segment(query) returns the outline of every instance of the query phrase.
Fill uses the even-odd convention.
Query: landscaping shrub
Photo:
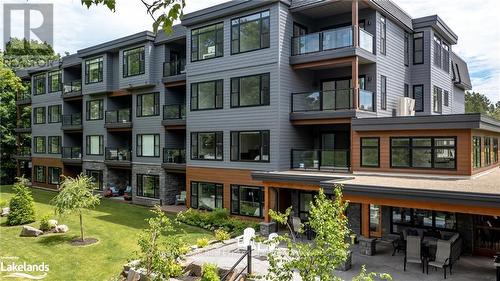
[[[8,207],[9,206],[9,202],[6,200],[0,200],[0,208]]]
[[[220,281],[220,278],[218,274],[218,269],[216,265],[214,264],[209,263],[205,263],[202,267],[202,272],[201,281]]]
[[[221,228],[220,228],[216,230],[215,231],[214,233],[216,240],[221,241],[229,240],[231,238],[230,233],[229,233],[225,230]]]
[[[10,208],[10,212],[7,218],[7,224],[11,226],[16,225],[20,225],[30,223],[35,221],[35,217],[34,202],[31,192],[27,186],[28,180],[23,177],[18,178],[14,186],[15,195],[11,198],[9,206]]]
[[[47,231],[51,229],[51,226],[49,224],[50,217],[49,215],[45,215],[44,218],[43,216],[40,222],[40,226],[39,229],[43,231]]]
[[[199,248],[203,248],[209,245],[209,240],[206,238],[201,238],[197,239],[197,247]]]
[[[248,227],[252,227],[258,230],[258,224],[254,222],[240,220],[229,216],[229,212],[225,209],[216,209],[210,212],[206,211],[202,211],[193,209],[188,209],[188,210],[178,213],[177,220],[181,222],[186,224],[200,227],[206,229],[210,231],[214,231],[217,229],[222,229],[228,232],[232,235],[236,236],[242,234],[244,229]]]

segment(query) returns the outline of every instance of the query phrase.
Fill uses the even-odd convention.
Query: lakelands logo
[[[2,274],[1,278],[22,278],[34,280],[40,280],[45,278],[50,270],[49,265],[44,262],[38,263],[31,263],[23,262],[21,263],[13,261],[5,261],[3,259],[8,259],[13,260],[18,259],[18,257],[6,257],[0,260],[0,271]],[[34,273],[42,273],[40,274],[32,274]]]

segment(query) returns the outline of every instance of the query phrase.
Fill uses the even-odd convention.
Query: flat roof
[[[155,41],[155,34],[150,31],[143,31],[138,33],[123,37],[103,43],[99,44],[86,48],[77,51],[78,57],[86,57],[114,50],[128,46],[137,44],[148,41]]]
[[[457,44],[458,37],[444,21],[437,15],[429,16],[418,18],[412,20],[413,28],[432,27],[451,44]]]

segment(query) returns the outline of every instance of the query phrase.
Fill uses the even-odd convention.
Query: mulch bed
[[[80,238],[75,238],[69,243],[73,246],[84,246],[94,244],[98,242],[99,240],[95,238],[85,238],[83,242]]]

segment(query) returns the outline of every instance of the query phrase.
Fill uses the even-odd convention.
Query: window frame
[[[449,92],[447,90],[443,90],[442,98],[443,100],[443,106],[448,107],[450,106],[449,97]]]
[[[160,134],[137,134],[136,137],[136,155],[137,157],[158,158],[160,157],[160,145],[161,141],[160,138]],[[153,136],[154,142],[153,155],[143,155],[143,147],[144,149],[143,142],[143,137],[146,136]]]
[[[251,52],[263,49],[270,48],[270,31],[271,27],[270,20],[270,10],[265,10],[235,18],[230,19],[230,54],[233,55]],[[240,51],[241,49],[241,19],[252,16],[259,14],[261,14],[258,20],[259,24],[259,48],[252,49],[244,51]],[[265,33],[263,33],[263,21],[267,19],[269,27],[269,32],[267,33],[268,39],[267,38],[268,45],[263,47],[263,36],[265,36]],[[238,28],[238,38],[234,40],[233,33],[233,28]],[[233,50],[233,42],[238,41],[238,51]],[[262,14],[266,13],[267,11],[268,15],[263,18]],[[238,23],[234,24],[233,21],[238,21]],[[257,20],[252,20],[255,21]]]
[[[381,102],[381,110],[387,110],[387,77],[383,75],[380,76],[381,79],[380,84]]]
[[[44,72],[43,74],[39,74],[34,76],[33,79],[33,94],[34,96],[46,94],[47,90],[47,82],[46,75]],[[39,85],[43,90],[40,92],[37,91]]]
[[[413,35],[413,65],[417,65],[424,64],[425,62],[424,54],[425,56],[424,47],[424,32],[415,32]],[[422,60],[420,61],[416,61],[416,57],[415,55],[417,52],[422,54],[421,55]],[[417,51],[415,47],[416,47],[417,40],[421,46],[421,50]],[[415,37],[417,35],[420,37]]]
[[[97,56],[99,57],[95,57],[87,59],[86,59],[84,63],[85,67],[85,84],[92,84],[99,83],[103,82],[104,74],[104,56]],[[90,65],[94,65],[92,64],[97,64],[98,71],[98,75],[97,80],[93,81],[90,81]]]
[[[224,208],[224,184],[222,183],[209,182],[199,181],[190,181],[190,186],[189,184],[190,192],[190,202],[189,207],[195,209],[200,209],[199,206],[199,184],[213,184],[215,187],[215,208],[213,209],[208,210],[208,211],[212,211],[219,208]],[[222,204],[222,206],[217,206],[217,198],[220,194],[220,200]],[[196,195],[194,195],[193,194],[193,185],[196,185],[196,189],[197,189]],[[192,199],[196,196],[196,206],[193,206],[193,204],[194,200]],[[221,193],[218,192],[219,188],[221,189]],[[204,209],[202,208],[202,210],[206,210]]]
[[[47,139],[47,153],[50,154],[61,154],[62,146],[62,140],[61,136],[48,136]],[[58,149],[56,152],[51,151],[52,143],[54,139],[58,139],[58,144],[59,142]]]
[[[145,46],[139,46],[137,47],[130,48],[122,51],[122,78],[135,77],[133,76],[144,75],[145,73]],[[129,72],[128,66],[130,65],[129,60],[128,62],[129,57],[138,54],[139,56],[139,73],[131,74]],[[127,53],[130,52],[130,54]]]
[[[104,154],[104,136],[102,135],[86,135],[86,149],[85,153],[86,155],[95,156],[103,156]],[[98,147],[99,145],[99,152],[98,154],[94,154],[90,153],[92,149],[91,148],[91,141],[90,143],[91,137],[95,137],[95,136],[99,137],[99,142]]]
[[[401,207],[392,207],[391,205],[390,212],[390,232],[393,234],[398,234],[393,231],[393,225],[399,225],[405,227],[411,228],[430,229],[445,231],[453,232],[457,232],[457,218],[455,212],[437,211],[426,209],[411,208]],[[449,228],[441,228],[436,226],[436,218],[438,212],[454,214],[455,218],[455,223],[453,229]],[[432,211],[432,226],[428,226],[420,225],[415,224],[415,210]],[[393,215],[393,208],[401,208],[410,210],[410,223],[398,222],[394,222]]]
[[[35,136],[33,137],[34,147],[33,152],[36,154],[46,154],[47,150],[47,145],[46,136]],[[38,140],[39,139],[43,140],[43,150],[41,151],[40,152],[37,148],[37,144]]]
[[[87,176],[94,180],[94,184],[96,180],[93,174],[96,173],[99,177],[97,180],[97,184],[98,190],[103,190],[103,174],[102,170],[98,170],[86,169],[85,171]]]
[[[407,32],[405,32],[404,37],[404,64],[407,68],[409,66],[410,56],[410,44],[409,42],[410,38],[410,34]]]
[[[40,183],[46,183],[47,179],[47,174],[46,167],[44,166],[38,165],[34,165],[33,169],[34,173],[34,181]],[[37,170],[37,169],[41,168],[43,169],[43,181],[39,180]]]
[[[48,124],[49,123],[61,123],[62,121],[62,107],[59,103],[58,105],[51,105],[47,107]],[[57,113],[58,119],[54,121],[52,118],[52,115],[51,110],[55,108],[57,108],[58,114]]]
[[[433,54],[434,66],[439,67],[437,68],[442,68],[442,49],[441,45],[442,39],[438,37],[434,34],[433,39],[433,48],[434,46]]]
[[[37,125],[38,124],[45,124],[47,120],[46,115],[46,107],[42,107],[37,107],[33,108],[33,114],[34,112],[33,120],[33,124]],[[42,119],[43,121],[38,122],[38,117],[37,119],[38,112],[41,108],[42,112]]]
[[[222,78],[217,80],[212,80],[208,81],[198,82],[191,83],[190,88],[190,111],[197,111],[212,110],[223,109],[224,105],[224,81]],[[214,108],[199,108],[199,84],[207,84],[209,83],[214,83]],[[194,107],[193,101],[196,97],[196,107]],[[194,89],[196,87],[196,96],[193,95]],[[220,105],[217,104],[218,96],[220,99]]]
[[[427,170],[432,169],[453,171],[457,170],[458,154],[457,156],[458,146],[457,142],[458,140],[457,136],[397,136],[389,138],[389,149],[390,169],[418,169]],[[413,149],[417,149],[428,148],[421,146],[413,146],[413,139],[431,139],[431,145],[427,147],[430,149],[431,159],[431,167],[414,167],[413,162]],[[443,168],[435,166],[435,149],[454,149],[455,153],[454,162],[454,168]],[[409,153],[408,154],[408,166],[394,166],[392,157],[393,153],[393,148],[407,148]],[[437,139],[454,139],[454,146],[436,146],[435,141]],[[393,139],[408,139],[409,141],[407,146],[398,145],[400,146],[393,146]]]
[[[492,163],[492,144],[491,137],[484,137],[484,164],[486,167],[491,165]]]
[[[92,99],[94,100],[90,100],[86,101],[86,121],[94,121],[103,120],[104,118],[104,99]],[[93,107],[89,106],[95,102],[98,102],[98,118],[93,119],[92,117],[91,119],[91,108]]]
[[[415,112],[423,112],[424,110],[424,88],[425,90],[424,84],[415,84],[417,85],[413,85],[412,90],[413,99],[415,100]],[[417,88],[421,88],[421,97],[420,99],[421,109],[417,109],[416,104],[417,106],[417,99],[415,95],[415,89]]]
[[[380,54],[385,55],[387,54],[387,18],[383,16],[381,16],[380,19],[381,28],[380,29]]]
[[[380,168],[380,137],[361,137],[360,140],[360,165],[361,167],[374,168]],[[377,150],[377,165],[371,165],[363,164],[363,149],[366,148],[372,148],[370,149],[376,148]],[[364,139],[377,140],[377,146],[367,146],[363,145],[363,140],[366,140]]]
[[[405,83],[404,84],[404,97],[410,97],[409,84]]]
[[[482,160],[482,137],[480,136],[473,136],[472,139],[472,165],[473,169],[478,169],[482,167],[483,167]],[[479,146],[478,147],[475,145],[479,144]],[[476,142],[477,140],[478,142],[478,143]]]
[[[224,161],[224,136],[223,131],[201,131],[199,132],[191,132],[190,135],[190,159],[192,160],[209,161]],[[199,144],[200,146],[199,138],[199,134],[214,134],[215,143],[214,152],[215,158],[213,159],[209,159],[199,158],[200,154],[199,153]],[[220,151],[221,157],[219,160],[217,157],[217,150],[219,142],[218,141],[218,136],[219,134],[220,147],[223,151]],[[196,158],[194,157],[193,152],[194,152],[193,147],[193,137],[196,136]]]
[[[231,184],[230,187],[230,212],[232,215],[236,215],[240,216],[258,218],[263,218],[264,214],[264,187],[262,186],[240,185],[238,184]],[[241,193],[240,193],[242,188],[258,189],[258,191],[260,194],[259,210],[260,216],[249,215],[243,214],[241,212]],[[233,208],[233,204],[235,200],[233,198],[233,190],[237,188],[237,196],[238,208],[237,206],[238,211],[234,212]]]
[[[270,143],[271,143],[270,136],[270,130],[247,130],[243,131],[230,131],[230,162],[239,162],[262,163],[270,163],[271,154]],[[259,160],[241,160],[240,148],[241,138],[241,133],[258,133],[260,138],[260,151]],[[268,142],[267,146],[269,154],[267,160],[263,160],[263,152],[265,148],[265,144],[262,143],[264,139],[264,133],[267,133],[267,138],[269,142]],[[233,144],[233,134],[237,134],[238,138],[238,144]],[[233,159],[233,149],[237,149],[238,159]]]
[[[150,93],[146,93],[138,94],[136,98],[136,117],[150,117],[159,116],[160,114],[160,96],[159,92],[148,92]],[[146,114],[148,115],[143,114],[143,104],[144,104],[143,100],[142,100],[144,96],[148,96],[146,95],[154,95],[154,110],[153,114]]]
[[[493,163],[498,163],[498,157],[499,141],[498,137],[493,137]]]
[[[433,86],[432,98],[433,102],[432,103],[433,106],[432,107],[433,113],[437,113],[442,114],[443,110],[443,89],[439,87],[435,86]],[[436,106],[438,106],[437,110],[436,111]],[[437,101],[437,105],[436,103]]]
[[[190,58],[191,62],[205,61],[208,60],[217,58],[225,56],[224,55],[224,22],[222,21],[223,22],[218,22],[199,27],[191,30],[190,54]],[[199,37],[200,33],[199,32],[195,35],[193,35],[194,32],[198,30],[210,27],[214,25],[215,38],[214,43],[215,41],[215,54],[213,57],[205,58],[199,58],[200,54],[199,49]],[[196,42],[197,42],[196,51],[196,59],[193,59],[193,41],[194,43],[193,37],[197,37]],[[216,39],[218,39],[217,33],[222,31],[222,42],[220,42]],[[221,49],[220,51],[220,55],[217,55],[217,46],[220,45]],[[217,26],[221,26],[223,28],[218,29]]]
[[[136,174],[136,185],[137,187],[136,192],[136,196],[146,198],[160,199],[160,176],[158,175],[142,174]],[[153,196],[149,196],[144,194],[144,178],[146,177],[151,177],[154,179],[153,184]]]
[[[47,77],[48,87],[48,93],[52,93],[61,91],[62,89],[62,71],[60,70],[55,70],[57,71],[52,71],[48,73]],[[56,76],[58,80],[57,87],[58,88],[54,89],[52,87],[52,80],[54,76]]]
[[[266,73],[258,74],[235,77],[230,78],[230,108],[242,108],[247,107],[266,106],[270,105],[270,73],[268,72]],[[245,105],[241,105],[241,79],[256,77],[257,75],[259,78],[259,103],[257,104]],[[237,105],[233,105],[233,99],[237,94]],[[233,91],[234,83],[237,83],[237,91],[235,92]],[[267,77],[267,85],[264,85],[263,80],[265,80],[265,77]],[[267,86],[267,99],[265,96],[265,92]]]
[[[47,167],[47,179],[46,179],[48,184],[57,185],[61,184],[60,183],[60,179],[62,171],[63,170],[59,167]],[[51,173],[55,172],[53,171],[58,171],[58,178],[57,182],[53,182]]]

